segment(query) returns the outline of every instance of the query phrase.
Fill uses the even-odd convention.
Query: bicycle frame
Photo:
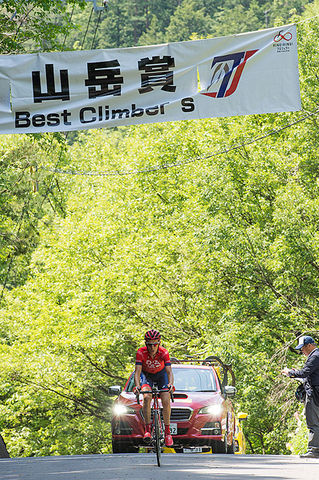
[[[160,468],[161,462],[161,455],[162,447],[164,443],[164,430],[163,423],[160,412],[159,401],[160,393],[169,391],[166,389],[160,390],[154,385],[151,391],[144,391],[140,392],[141,395],[152,394],[153,403],[151,407],[151,421],[152,419],[151,428],[151,444],[155,450],[157,459],[157,464]],[[136,395],[137,403],[140,404],[139,395]],[[172,403],[174,400],[172,392],[170,392]]]
[[[161,455],[162,447],[164,443],[164,435],[163,422],[161,418],[158,399],[159,399],[159,395],[158,395],[157,391],[154,391],[154,386],[152,390],[153,398],[153,405],[151,409],[152,414],[151,419],[152,417],[152,423],[151,432],[153,441],[155,448],[157,459],[157,463],[160,468],[161,462]]]

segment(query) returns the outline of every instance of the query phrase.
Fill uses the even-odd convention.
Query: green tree
[[[199,37],[207,36],[207,35],[210,30],[211,21],[210,17],[206,16],[205,8],[197,8],[197,2],[194,0],[190,1],[182,1],[180,5],[176,10],[174,15],[171,19],[170,23],[166,30],[166,39],[168,42],[175,41],[181,41],[190,39],[195,34]]]
[[[257,30],[265,27],[263,16],[260,15],[261,9],[257,1],[253,1],[247,6],[242,2],[229,2],[234,4],[233,5],[225,6],[225,8],[219,10],[213,18],[212,29],[213,36],[218,36],[245,32]]]
[[[0,148],[0,153],[2,160],[0,164],[0,216],[1,220],[0,235],[0,276],[1,284],[0,299],[2,300],[6,291],[24,283],[29,273],[28,268],[32,253],[39,242],[41,226],[49,223],[55,214],[65,215],[64,185],[54,175],[38,168],[44,162],[48,166],[59,163],[65,163],[64,146],[60,142],[60,136],[44,135],[40,138],[24,135],[26,136],[3,136]]]
[[[63,38],[72,27],[72,23],[69,16],[66,14],[68,5],[80,7],[84,5],[84,2],[80,0],[53,1],[45,0],[30,0],[27,2],[23,2],[15,0],[3,0],[0,5],[0,53],[8,54],[29,52],[61,49],[64,43]]]

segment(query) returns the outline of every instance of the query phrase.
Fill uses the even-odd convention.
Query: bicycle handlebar
[[[158,390],[159,389],[152,387],[154,388],[150,391],[141,391],[137,394],[135,394],[136,396],[137,403],[140,404],[140,402],[139,395],[150,394],[152,394],[153,397],[158,394],[164,392],[170,393],[170,395],[172,403],[174,403],[174,398],[173,393],[172,391],[168,391],[168,389],[164,389]]]

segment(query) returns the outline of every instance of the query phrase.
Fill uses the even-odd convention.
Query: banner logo
[[[280,42],[282,40],[286,40],[284,41],[289,42],[292,38],[292,34],[289,32],[285,33],[287,34],[282,35],[283,30],[280,30],[278,34],[274,36],[274,42]]]
[[[252,55],[259,50],[249,50],[249,51],[214,57],[211,67],[212,71],[212,76],[206,92],[199,92],[202,94],[214,98],[223,98],[232,95],[236,90],[245,65],[247,61]],[[210,88],[215,91],[209,92]]]

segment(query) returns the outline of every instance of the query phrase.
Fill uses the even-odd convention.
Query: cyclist
[[[160,346],[161,334],[157,331],[153,329],[146,332],[144,337],[146,346],[139,348],[136,354],[136,363],[134,379],[135,381],[134,393],[137,394],[141,391],[151,391],[153,384],[156,383],[159,390],[167,389],[167,392],[161,392],[160,396],[163,408],[163,417],[165,428],[165,445],[170,448],[173,444],[173,440],[170,431],[170,415],[171,411],[170,402],[170,391],[174,390],[173,384],[174,380],[169,354],[167,350]],[[143,411],[145,426],[144,441],[149,442],[151,438],[151,404],[152,394],[144,394]]]

